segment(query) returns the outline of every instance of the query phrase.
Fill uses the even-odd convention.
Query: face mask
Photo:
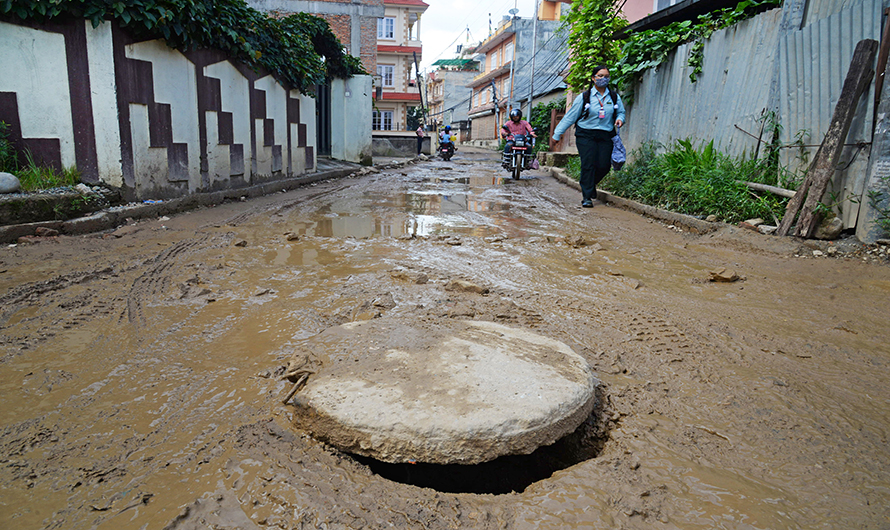
[[[595,86],[600,87],[600,88],[605,87],[609,84],[611,78],[607,77],[603,77],[605,78],[595,78],[594,81]]]

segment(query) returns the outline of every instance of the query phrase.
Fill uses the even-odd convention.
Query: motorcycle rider
[[[502,126],[501,137],[507,140],[504,148],[503,165],[505,168],[509,168],[509,157],[513,144],[513,136],[516,134],[528,134],[535,138],[538,137],[529,122],[522,119],[522,112],[519,108],[515,108],[510,111],[509,120]]]
[[[453,144],[451,137],[451,125],[446,125],[443,130],[440,134],[440,144],[442,145],[449,144]]]
[[[450,147],[452,153],[457,150],[451,138],[451,125],[446,125],[443,131],[439,135],[439,139],[440,147]]]

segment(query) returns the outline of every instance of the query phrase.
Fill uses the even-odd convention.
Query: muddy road
[[[700,237],[611,206],[579,209],[580,193],[534,171],[518,182],[505,181],[494,154],[462,148],[450,163],[439,160],[121,227],[113,233],[50,239],[0,250],[0,528],[131,529],[240,528],[690,529],[890,528],[890,366],[890,268],[844,259],[816,258],[798,242],[727,228]],[[373,317],[404,322],[486,320],[533,331],[568,344],[591,364],[603,384],[597,411],[571,446],[534,460],[508,457],[475,474],[473,469],[384,466],[339,452],[306,435],[291,423],[293,409],[279,402],[291,385],[280,377],[289,358],[312,338],[332,326]],[[710,283],[709,271],[724,266],[744,277],[735,283]],[[457,278],[488,289],[485,293],[444,289]]]

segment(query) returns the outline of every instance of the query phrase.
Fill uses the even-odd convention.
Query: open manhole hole
[[[602,387],[597,387],[597,405],[591,415],[575,430],[551,445],[540,447],[528,455],[510,455],[500,457],[492,461],[471,465],[439,465],[420,462],[412,463],[390,463],[358,455],[352,455],[355,460],[366,466],[374,473],[388,480],[449,493],[492,494],[496,495],[514,492],[520,493],[532,484],[550,478],[554,473],[598,456],[608,438],[608,422],[602,415]]]
[[[293,399],[295,424],[315,437],[351,455],[385,478],[444,491],[490,493],[517,491],[560,470],[597,455],[604,439],[595,413],[600,385],[586,361],[563,343],[532,332],[485,321],[419,320],[409,323],[383,318],[331,328],[313,338],[304,350],[294,356],[287,373],[296,382],[286,401]]]

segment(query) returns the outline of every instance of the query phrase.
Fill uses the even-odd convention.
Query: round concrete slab
[[[307,349],[322,362],[322,367],[296,396],[296,423],[320,439],[344,451],[390,462],[423,462],[441,464],[475,464],[511,454],[528,454],[543,445],[548,445],[575,429],[593,411],[595,387],[599,384],[587,362],[565,344],[528,331],[482,321],[419,322],[408,325],[382,319],[338,326],[316,336]]]

